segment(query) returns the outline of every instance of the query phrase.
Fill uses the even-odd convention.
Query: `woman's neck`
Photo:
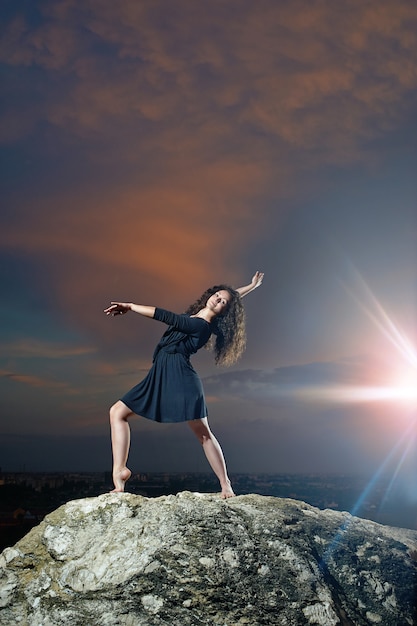
[[[212,310],[207,307],[204,307],[204,308],[197,312],[193,317],[197,317],[201,318],[210,323],[211,323],[216,316],[216,315]]]

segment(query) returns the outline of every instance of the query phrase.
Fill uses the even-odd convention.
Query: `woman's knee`
[[[190,428],[194,433],[199,441],[203,445],[212,438],[212,434],[208,425],[201,420],[193,420],[188,423]]]
[[[120,401],[118,401],[110,407],[110,422],[120,421],[121,420],[126,420],[131,413],[127,406]]]

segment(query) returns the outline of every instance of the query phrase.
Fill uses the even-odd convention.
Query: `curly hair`
[[[222,290],[227,290],[231,296],[231,300],[228,306],[222,314],[215,317],[211,324],[212,328],[212,334],[204,348],[214,351],[215,363],[219,365],[229,366],[235,363],[241,356],[245,349],[246,345],[245,313],[240,294],[234,289],[228,285],[221,284],[212,287],[206,290],[193,304],[188,307],[186,313],[193,316],[206,306],[207,300],[215,293]]]

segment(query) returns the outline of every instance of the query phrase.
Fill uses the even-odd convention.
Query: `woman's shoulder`
[[[162,322],[179,330],[188,334],[200,333],[202,328],[210,330],[210,325],[207,321],[200,317],[190,315],[186,313],[182,313],[178,314],[158,307],[155,310],[154,319]]]

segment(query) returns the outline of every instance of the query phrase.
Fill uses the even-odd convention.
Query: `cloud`
[[[94,163],[113,170],[111,190],[107,180],[100,180],[122,218],[132,219],[131,211],[126,210],[127,194],[134,198],[146,239],[158,230],[165,248],[164,232],[173,232],[182,250],[195,241],[204,246],[204,230],[224,219],[225,223],[216,229],[220,238],[223,231],[243,245],[261,226],[254,210],[263,194],[273,187],[281,198],[293,187],[299,168],[312,168],[310,151],[314,151],[314,168],[318,162],[347,163],[369,158],[369,150],[363,151],[362,145],[402,120],[417,85],[415,66],[417,47],[415,32],[416,9],[411,2],[380,2],[377,9],[361,3],[239,3],[238,15],[234,4],[212,3],[208,12],[184,0],[166,9],[166,3],[125,1],[101,6],[90,0],[82,4],[69,0],[63,3],[44,2],[36,26],[19,14],[8,23],[0,58],[15,69],[37,68],[48,81],[40,80],[9,86],[10,101],[6,111],[5,139],[43,124],[47,123],[54,139],[42,149],[55,149],[58,136],[63,146],[78,145],[89,168]],[[69,189],[73,211],[85,187],[78,194]],[[239,238],[231,226],[240,220]],[[154,262],[154,257],[147,249],[143,256]],[[22,110],[16,100],[29,104]],[[32,116],[33,100],[37,118]]]
[[[10,343],[4,345],[4,349],[10,357],[27,358],[60,359],[78,357],[92,354],[96,352],[96,348],[89,346],[84,346],[64,345],[60,343],[51,343],[30,338],[25,340],[23,339]]]
[[[164,131],[175,122],[178,130],[187,135],[192,129],[198,153],[216,143],[216,136],[204,135],[205,124],[214,118],[221,129],[241,144],[248,135],[258,144],[260,137],[251,128],[268,131],[290,144],[313,147],[319,136],[333,153],[339,147],[339,159],[346,146],[358,150],[357,141],[374,133],[390,118],[399,120],[403,110],[404,93],[415,89],[417,78],[414,68],[417,50],[416,32],[417,8],[407,0],[394,3],[385,0],[376,7],[357,2],[335,3],[239,3],[239,14],[225,3],[212,3],[207,13],[186,1],[178,2],[167,11],[165,3],[124,1],[100,8],[90,0],[80,5],[72,0],[57,8],[55,2],[43,5],[43,21],[33,28],[19,15],[9,23],[1,54],[2,61],[14,65],[37,66],[48,72],[59,70],[69,78],[61,96],[46,98],[45,117],[58,127],[72,125],[74,132],[109,131],[109,124],[134,126],[133,135],[141,137],[141,148],[150,141],[169,149],[164,140]],[[263,136],[263,153],[273,149],[270,138]]]
[[[238,370],[204,378],[204,385],[208,398],[215,396],[216,402],[209,402],[210,421],[222,435],[226,444],[231,447],[231,458],[241,465],[241,456],[250,459],[254,456],[253,447],[271,463],[270,467],[287,467],[294,471],[310,470],[315,466],[317,471],[352,471],[353,467],[361,468],[381,463],[398,449],[405,450],[404,437],[411,433],[410,408],[375,395],[371,400],[360,395],[365,391],[381,389],[386,381],[386,372],[372,358],[360,356],[335,362],[316,362],[303,365],[262,370]],[[233,445],[238,441],[238,451]]]
[[[5,370],[0,370],[0,378],[6,378],[29,387],[39,388],[51,391],[59,391],[66,390],[70,387],[66,383],[55,380],[45,378],[30,374],[25,374],[13,372]]]
[[[25,204],[18,208],[9,224],[4,226],[0,235],[0,245],[14,256],[19,251],[30,255],[39,268],[39,281],[53,291],[55,303],[80,326],[100,329],[108,334],[109,323],[96,307],[104,307],[111,299],[138,300],[182,310],[210,285],[225,279],[232,284],[242,280],[234,266],[233,257],[243,251],[245,238],[259,230],[260,226],[251,214],[249,200],[262,174],[256,166],[248,166],[242,169],[230,162],[194,169],[192,178],[181,183],[169,176],[154,185],[129,183],[123,189],[116,183],[114,188],[99,188],[93,191],[71,190],[64,196],[45,193],[40,200],[32,199],[30,215]],[[224,266],[231,263],[231,267],[224,279]]]
[[[42,187],[13,198],[13,215],[1,231],[0,245],[15,254],[25,250],[38,262],[61,305],[75,319],[80,301],[103,299],[109,286],[130,299],[133,285],[153,298],[163,292],[174,306],[196,296],[188,285],[207,287],[228,269],[230,283],[241,280],[240,261],[254,243],[269,235],[270,213],[274,214],[273,232],[278,232],[289,210],[288,198],[299,188],[300,175],[325,163],[372,162],[368,142],[404,119],[417,85],[415,22],[417,18],[415,6],[408,1],[379,3],[378,10],[365,4],[241,2],[237,14],[235,5],[214,2],[206,12],[189,2],[177,2],[167,11],[165,3],[124,1],[100,7],[91,0],[82,4],[69,0],[63,3],[43,2],[36,20],[18,10],[6,27],[0,58],[16,77],[6,85],[4,141],[28,140],[25,148],[35,161],[39,154],[56,169]],[[85,311],[79,323],[93,327],[93,317]],[[276,200],[271,207],[265,200],[272,192]]]
[[[395,380],[393,362],[388,364],[363,355],[332,361],[311,363],[267,370],[262,369],[254,370],[250,369],[227,372],[205,378],[204,384],[208,394],[219,400],[240,398],[258,405],[265,405],[277,408],[283,405],[298,407],[302,414],[306,406],[314,410],[352,406],[356,409],[361,405],[374,402],[383,403],[389,400],[390,395],[386,391],[391,377],[392,384]]]

